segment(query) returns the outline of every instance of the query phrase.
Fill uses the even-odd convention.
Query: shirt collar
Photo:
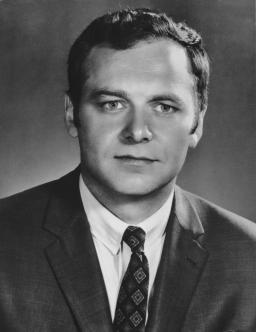
[[[97,200],[88,189],[83,180],[80,174],[79,183],[79,187],[83,205],[90,226],[91,234],[114,254],[119,252],[123,234],[126,229],[129,225],[114,215]],[[141,227],[146,233],[146,241],[145,246],[149,246],[154,243],[164,235],[165,230],[169,217],[173,199],[173,190],[166,201],[158,211],[135,226]]]

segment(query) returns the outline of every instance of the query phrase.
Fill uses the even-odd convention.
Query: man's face
[[[79,108],[79,116],[80,126],[77,128],[81,153],[82,170],[84,177],[89,179],[99,192],[115,193],[127,195],[147,195],[163,188],[171,187],[184,162],[189,146],[195,146],[200,137],[200,127],[202,127],[203,113],[198,114],[198,107],[194,80],[187,55],[183,47],[171,40],[160,40],[151,42],[139,42],[133,48],[125,50],[115,50],[108,47],[94,47],[85,63],[89,75],[84,87]],[[192,135],[191,130],[198,116],[199,123],[198,130]]]

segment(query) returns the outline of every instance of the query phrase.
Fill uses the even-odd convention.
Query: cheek
[[[102,139],[100,135],[95,131],[91,129],[87,128],[88,129],[84,128],[79,132],[79,140],[81,152],[85,154],[86,155],[96,155],[101,148],[102,144],[99,143],[102,142]]]
[[[188,128],[172,128],[171,130],[170,128],[168,135],[162,136],[165,143],[162,145],[165,146],[165,151],[164,151],[166,159],[172,163],[172,164],[175,163],[179,164],[179,163],[184,161],[188,149],[189,143],[189,132]]]
[[[84,158],[92,158],[96,161],[99,157],[104,158],[109,151],[113,145],[113,132],[109,130],[108,126],[99,122],[95,121],[96,122],[87,121],[89,122],[82,122],[80,128],[78,137],[80,145],[81,152],[84,156]]]

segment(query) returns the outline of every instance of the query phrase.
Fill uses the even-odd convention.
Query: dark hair
[[[174,40],[185,48],[191,64],[192,72],[196,80],[197,92],[201,110],[207,106],[208,94],[209,72],[209,60],[205,49],[203,48],[201,36],[194,30],[190,28],[184,23],[176,23],[169,17],[165,14],[143,8],[137,9],[126,9],[106,14],[94,20],[81,34],[76,40],[70,50],[68,61],[68,69],[69,95],[75,108],[79,105],[82,89],[86,79],[86,71],[83,65],[92,48],[97,45],[104,44],[116,50],[124,50],[132,47],[138,42],[144,40],[151,40],[164,38]]]

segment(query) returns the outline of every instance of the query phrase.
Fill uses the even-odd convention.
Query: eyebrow
[[[89,94],[89,98],[94,99],[98,98],[99,97],[104,95],[109,96],[115,96],[124,99],[129,99],[128,94],[125,92],[120,90],[116,90],[100,89],[93,89]]]
[[[105,95],[106,96],[113,96],[124,99],[129,100],[129,95],[125,92],[121,90],[111,90],[103,88],[104,89],[93,89],[89,94],[89,98],[92,99],[96,99],[101,96]],[[159,101],[168,100],[175,103],[182,104],[184,104],[183,103],[182,99],[176,94],[172,93],[170,94],[162,94],[156,95],[151,97],[149,101],[151,102],[155,102]]]
[[[178,95],[174,94],[164,94],[160,95],[157,95],[152,97],[150,100],[152,102],[167,100],[171,101],[172,102],[178,103],[178,104],[182,103],[182,100]]]

